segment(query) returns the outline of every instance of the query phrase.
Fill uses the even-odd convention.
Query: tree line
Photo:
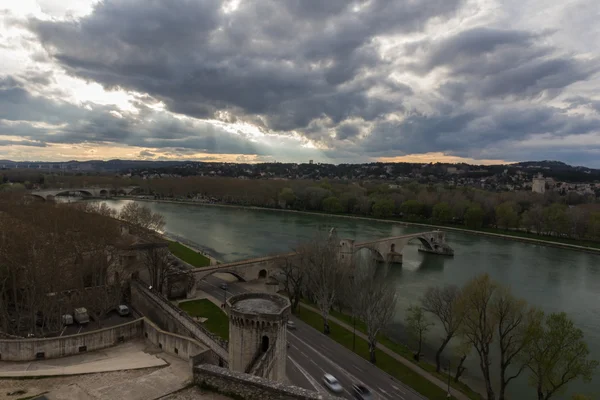
[[[419,362],[424,338],[434,324],[438,324],[443,332],[435,355],[436,371],[440,372],[444,353],[451,341],[456,341],[460,360],[455,367],[454,379],[457,383],[465,370],[464,363],[467,357],[477,357],[485,386],[487,400],[505,400],[507,386],[522,373],[528,372],[530,385],[535,389],[538,400],[548,400],[564,392],[568,384],[577,379],[590,381],[599,363],[589,358],[589,350],[581,331],[565,313],[545,313],[512,293],[509,288],[496,282],[485,274],[471,279],[462,287],[451,285],[429,288],[418,302],[407,309],[405,328],[415,340],[414,358]],[[377,336],[388,327],[394,316],[396,305],[396,287],[388,275],[388,265],[373,262],[370,257],[344,260],[338,255],[339,239],[332,231],[328,237],[319,236],[295,249],[295,254],[285,258],[278,278],[283,285],[292,305],[292,312],[297,313],[301,297],[315,304],[322,316],[324,333],[330,333],[329,318],[332,309],[337,309],[347,313],[363,322],[368,343],[371,362],[376,363]]]
[[[476,229],[490,228],[508,231],[522,231],[539,235],[600,241],[600,207],[594,196],[570,193],[564,197],[555,192],[540,194],[529,192],[492,192],[465,187],[458,188],[441,185],[423,185],[413,182],[399,187],[375,183],[347,183],[322,181],[244,180],[228,178],[189,177],[177,179],[158,179],[141,181],[139,192],[160,199],[173,199],[188,200],[200,197],[204,200],[235,205],[275,208],[383,218],[394,218],[410,222],[420,222]]]
[[[405,183],[400,186],[368,181],[363,182],[265,179],[257,180],[246,180],[233,178],[192,176],[180,178],[139,179],[110,176],[66,175],[50,175],[42,177],[43,187],[56,187],[71,188],[102,185],[115,189],[134,185],[140,188],[137,193],[151,196],[157,199],[191,200],[200,198],[204,200],[227,204],[343,214],[381,218],[394,218],[410,222],[422,222],[476,229],[490,228],[508,231],[521,231],[544,236],[600,241],[600,204],[593,194],[579,194],[572,191],[563,196],[556,192],[541,194],[523,191],[507,192],[491,192],[469,187],[455,187],[442,184],[420,184],[416,182]],[[4,188],[8,191],[22,190],[30,186],[29,182],[40,181],[37,174],[29,171],[25,185],[19,184]]]

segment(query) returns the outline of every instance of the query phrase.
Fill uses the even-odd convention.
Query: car
[[[323,378],[323,381],[328,390],[332,391],[334,393],[341,393],[343,390],[342,386],[336,378],[330,374],[325,374]]]
[[[228,290],[228,286],[227,283],[222,283],[218,286],[223,290]]]
[[[120,305],[117,307],[117,311],[120,316],[125,316],[129,315],[130,311],[128,307],[125,305]]]
[[[365,386],[361,384],[357,384],[353,385],[353,394],[355,399],[364,400],[373,400],[374,398],[372,392]]]
[[[294,322],[290,320],[288,320],[286,325],[289,330],[295,330],[296,328],[296,326]]]

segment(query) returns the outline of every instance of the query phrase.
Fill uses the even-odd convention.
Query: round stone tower
[[[288,299],[277,294],[261,293],[243,293],[229,298],[226,304],[229,320],[229,368],[234,371],[250,373],[273,380],[281,381],[285,380],[287,352],[287,323],[290,313],[291,306]]]

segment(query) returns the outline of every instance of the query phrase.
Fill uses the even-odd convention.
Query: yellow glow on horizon
[[[390,157],[379,157],[377,161],[387,163],[399,162],[416,163],[434,163],[438,162],[443,163],[462,163],[478,165],[497,165],[508,164],[512,163],[503,160],[477,159],[467,157],[463,157],[446,155],[441,152],[430,152],[432,153],[414,154],[402,156]]]

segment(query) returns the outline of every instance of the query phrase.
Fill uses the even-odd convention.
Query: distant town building
[[[532,192],[541,194],[545,193],[546,185],[546,180],[540,172],[536,177],[533,178],[532,185]]]
[[[455,167],[447,167],[447,173],[450,174],[456,174],[457,172],[457,168]]]
[[[313,164],[313,160],[311,160],[313,159],[309,160],[309,164]]]

